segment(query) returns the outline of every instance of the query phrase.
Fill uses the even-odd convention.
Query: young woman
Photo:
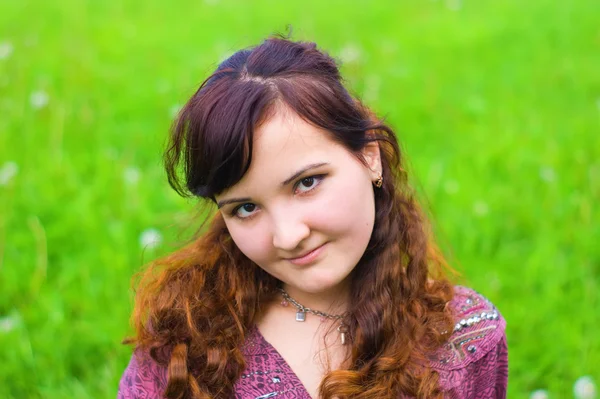
[[[312,44],[272,37],[253,49],[239,51],[223,62],[184,106],[173,128],[165,159],[170,184],[180,193],[209,200],[218,207],[206,232],[190,245],[154,263],[140,281],[133,318],[137,335],[129,341],[137,348],[121,380],[118,398],[380,398],[500,398],[506,396],[507,356],[504,321],[491,303],[471,289],[452,286],[442,272],[443,261],[428,233],[425,220],[408,185],[395,133],[345,89],[335,61]]]

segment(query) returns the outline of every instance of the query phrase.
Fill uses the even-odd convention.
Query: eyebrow
[[[303,174],[310,170],[318,168],[329,164],[325,162],[318,163],[310,164],[300,169],[293,174],[282,182],[280,186],[285,186],[289,184]],[[224,206],[233,203],[246,202],[250,202],[252,198],[246,197],[242,198],[236,198],[226,199],[218,202],[217,205],[219,209]]]

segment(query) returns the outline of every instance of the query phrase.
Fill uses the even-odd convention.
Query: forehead
[[[223,194],[266,184],[280,183],[301,168],[311,164],[323,162],[330,163],[339,162],[347,157],[354,157],[342,145],[332,140],[329,133],[312,125],[305,121],[294,112],[286,108],[278,107],[271,117],[256,129],[254,133],[252,160],[248,171],[238,183],[226,190]]]
[[[255,130],[255,134],[251,168],[253,166],[258,167],[262,164],[286,160],[289,155],[294,159],[307,156],[311,153],[326,153],[334,148],[341,149],[342,147],[332,140],[329,133],[312,125],[305,121],[293,111],[280,107],[273,116]]]

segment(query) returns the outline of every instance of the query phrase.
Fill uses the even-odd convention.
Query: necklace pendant
[[[342,322],[338,327],[337,329],[340,334],[340,340],[342,345],[346,345],[346,334],[348,331],[348,329],[346,325]]]
[[[306,313],[303,309],[297,311],[296,314],[295,320],[298,322],[304,322],[306,319]]]

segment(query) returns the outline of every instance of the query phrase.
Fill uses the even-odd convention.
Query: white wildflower
[[[454,180],[450,180],[446,182],[445,181],[444,188],[445,192],[450,195],[455,194],[459,191],[459,183]]]
[[[169,110],[169,113],[172,118],[176,117],[178,115],[182,108],[181,104],[175,104],[171,106]]]
[[[35,91],[37,92],[33,92],[30,96],[30,103],[32,107],[36,109],[40,109],[44,107],[48,104],[49,101],[49,97],[47,93],[43,91]]]
[[[32,47],[37,45],[39,41],[39,39],[37,35],[33,35],[26,37],[24,41],[24,45],[27,47]]]
[[[533,391],[530,396],[529,399],[548,399],[549,397],[547,390],[539,389],[534,391]]]
[[[0,42],[0,60],[6,59],[9,58],[13,51],[13,47],[12,43],[11,43],[7,41],[3,42]]]
[[[540,170],[540,178],[544,181],[549,183],[554,181],[556,176],[555,173],[554,169],[550,167],[541,167]]]
[[[116,148],[112,147],[109,147],[104,149],[104,153],[107,158],[110,159],[114,160],[118,159],[120,155],[118,150]]]
[[[474,203],[473,210],[474,214],[478,216],[484,216],[488,214],[489,210],[488,204],[483,201],[479,200]]]
[[[365,87],[363,97],[366,103],[368,103],[376,101],[378,97],[381,84],[381,78],[376,75],[368,75],[365,80]]]
[[[486,103],[484,98],[480,96],[476,95],[472,95],[474,96],[469,97],[466,102],[466,106],[469,111],[475,114],[481,114],[485,112],[486,110]]]
[[[351,43],[349,43],[341,49],[340,53],[340,57],[344,63],[352,63],[358,61],[361,57],[361,51],[359,47]]]
[[[457,11],[461,9],[462,7],[462,1],[460,0],[446,0],[446,7],[451,10],[453,11]]]
[[[491,290],[496,291],[500,291],[500,290],[502,286],[502,282],[497,272],[489,272],[487,276],[487,285]]]
[[[15,162],[9,161],[8,160],[0,169],[0,186],[4,186],[8,184],[18,172],[18,166]]]
[[[409,76],[411,72],[407,66],[399,64],[396,64],[392,67],[391,72],[392,76],[400,78],[405,78]]]
[[[385,40],[380,43],[380,47],[382,52],[388,55],[392,55],[397,53],[398,51],[398,43],[395,41],[389,40]]]
[[[141,233],[139,241],[142,248],[152,249],[157,247],[161,244],[162,240],[162,236],[159,231],[153,228],[148,228],[150,229],[145,230]]]
[[[7,333],[15,329],[20,323],[20,319],[18,313],[17,314],[13,314],[8,316],[0,317],[0,333]]]
[[[124,170],[123,175],[123,179],[126,184],[130,186],[134,186],[135,185],[139,182],[140,178],[140,172],[138,168],[134,167],[128,167]]]
[[[575,397],[578,399],[592,399],[596,398],[596,392],[597,394],[596,386],[594,382],[590,376],[583,376],[576,380],[573,388]]]

